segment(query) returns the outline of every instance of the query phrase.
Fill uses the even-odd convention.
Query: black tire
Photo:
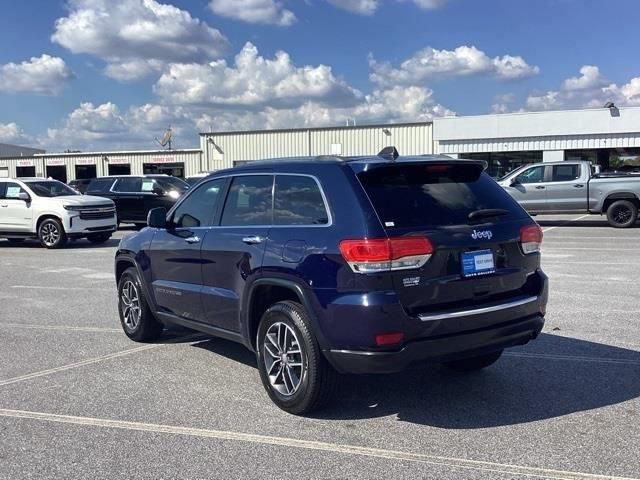
[[[445,366],[453,370],[460,372],[470,372],[479,370],[488,367],[497,361],[503,353],[503,349],[483,355],[444,363]]]
[[[110,239],[112,234],[110,233],[97,233],[95,234],[91,234],[87,236],[87,240],[93,244],[100,244],[104,243]]]
[[[609,225],[615,228],[627,228],[632,226],[636,223],[638,215],[638,208],[634,203],[628,200],[619,200],[612,203],[608,208],[606,214]]]
[[[338,375],[325,358],[312,331],[311,323],[305,309],[298,303],[291,301],[284,301],[272,305],[263,315],[258,328],[256,349],[259,373],[264,387],[272,401],[281,409],[295,415],[305,414],[322,406],[331,396],[335,388]],[[283,353],[283,349],[277,348],[267,337],[267,333],[273,338],[273,333],[278,331],[278,327],[286,330],[290,341],[291,353],[285,360],[272,360]],[[290,388],[297,377],[299,381],[297,388]],[[268,347],[277,355],[270,354],[264,346],[268,342]],[[271,361],[271,378],[267,365]],[[277,340],[279,344],[282,336],[278,333]],[[290,366],[300,362],[300,367]],[[300,353],[295,354],[296,344]],[[286,336],[282,345],[287,345]],[[285,372],[292,374],[285,377]],[[283,326],[289,327],[287,331]],[[281,368],[285,361],[285,367]]]
[[[38,228],[38,238],[42,246],[49,249],[55,249],[64,247],[67,242],[67,236],[61,223],[58,219],[52,218],[47,218],[41,222]]]
[[[121,323],[124,333],[131,339],[138,342],[150,342],[156,340],[161,336],[163,329],[163,325],[154,316],[146,300],[137,271],[134,267],[129,267],[122,275],[118,283],[118,311]],[[133,317],[130,315],[138,315]]]

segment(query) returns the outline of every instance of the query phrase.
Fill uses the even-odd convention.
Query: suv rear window
[[[476,210],[491,209],[505,209],[509,215],[498,217],[502,219],[522,218],[525,214],[521,208],[496,182],[483,172],[480,166],[465,164],[458,165],[421,163],[410,165],[390,165],[359,173],[358,177],[370,199],[384,227],[389,228],[426,227],[469,224],[468,215]]]

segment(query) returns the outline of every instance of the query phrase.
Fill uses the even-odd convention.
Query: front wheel
[[[258,367],[263,385],[272,401],[281,409],[296,415],[306,414],[319,407],[331,396],[338,375],[324,357],[313,334],[308,315],[300,303],[285,301],[272,305],[263,315],[258,329],[256,346]]]
[[[444,363],[445,366],[453,370],[461,372],[470,372],[482,369],[488,367],[497,361],[503,353],[503,349],[484,355],[462,359],[462,360],[453,361]]]
[[[65,246],[67,242],[67,237],[63,227],[60,221],[54,218],[48,218],[41,222],[38,228],[38,238],[42,246],[51,249],[61,248]]]
[[[628,200],[619,200],[612,203],[608,208],[606,214],[608,223],[615,228],[626,228],[630,227],[636,223],[638,215],[638,208],[634,203]]]
[[[126,335],[134,341],[143,342],[148,342],[158,339],[162,333],[163,326],[154,316],[146,300],[137,271],[134,267],[129,267],[122,275],[118,283],[118,309],[121,325]]]
[[[100,233],[96,234],[91,234],[87,236],[88,241],[94,244],[100,244],[104,243],[110,239],[112,234],[110,233]]]

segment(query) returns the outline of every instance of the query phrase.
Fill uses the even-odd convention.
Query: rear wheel
[[[48,218],[41,222],[38,228],[38,238],[40,241],[41,245],[49,249],[63,248],[67,242],[67,237],[63,227],[60,221],[54,218]]]
[[[94,244],[100,244],[104,243],[110,239],[112,234],[110,233],[100,233],[96,234],[91,234],[87,236],[88,241]]]
[[[274,304],[263,315],[258,329],[256,346],[258,366],[263,385],[271,399],[279,408],[296,415],[304,414],[320,407],[331,395],[337,379],[337,374],[323,356],[311,328],[311,324],[304,308],[296,302],[285,301]]]
[[[158,339],[162,333],[163,326],[154,316],[149,307],[145,297],[137,271],[134,267],[129,267],[122,275],[118,284],[118,309],[122,327],[126,335],[133,340],[140,342],[148,342]]]
[[[479,370],[488,367],[497,361],[503,353],[503,349],[498,351],[483,355],[444,363],[445,366],[453,370],[461,372],[469,372]]]
[[[608,222],[612,227],[619,228],[626,228],[634,225],[637,220],[638,214],[637,206],[632,202],[628,200],[619,200],[612,203],[608,208],[606,213]]]

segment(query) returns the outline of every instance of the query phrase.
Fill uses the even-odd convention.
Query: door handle
[[[544,189],[546,188],[543,186],[536,186],[535,188],[539,190]]]
[[[243,237],[242,240],[245,243],[251,245],[255,244],[259,244],[263,242],[265,240],[264,237],[256,236],[249,236],[247,237]]]
[[[582,184],[576,184],[575,183],[574,188],[582,188],[585,186]]]
[[[3,208],[7,208],[8,206],[8,204],[4,204],[0,206]]]
[[[195,244],[200,242],[200,238],[197,236],[192,236],[185,239],[185,242],[189,244]]]

